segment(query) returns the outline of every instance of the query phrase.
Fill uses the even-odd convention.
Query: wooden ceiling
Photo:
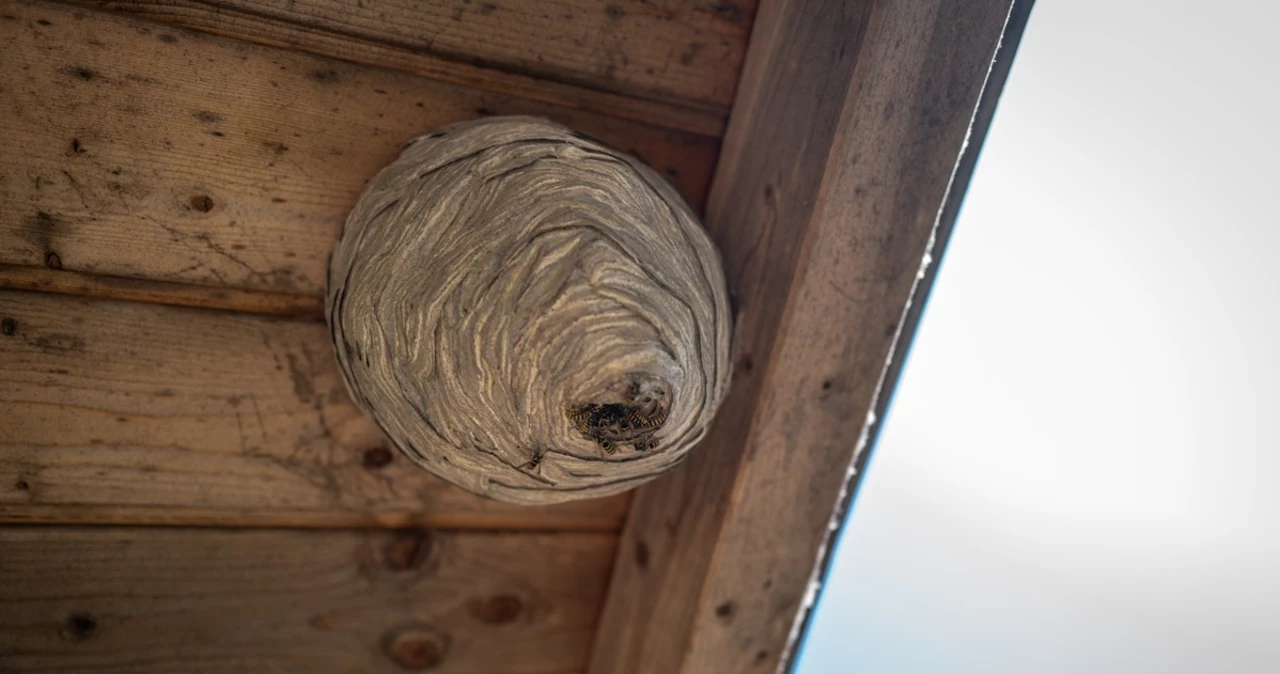
[[[0,574],[0,672],[430,671],[484,674],[771,671],[786,661],[785,649],[854,453],[877,392],[1009,8],[1009,2],[765,0],[758,13],[754,0],[140,0],[136,2],[0,0]],[[350,403],[339,379],[321,318],[327,252],[363,184],[412,137],[444,123],[505,113],[545,115],[637,155],[666,174],[700,213],[724,255],[739,318],[734,392],[713,435],[680,471],[632,495],[540,508],[510,506],[470,495],[428,476],[398,455]]]

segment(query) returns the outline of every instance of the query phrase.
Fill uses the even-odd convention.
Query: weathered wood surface
[[[510,506],[475,496],[435,479],[389,448],[379,431],[349,401],[337,371],[323,324],[156,305],[100,301],[40,293],[0,291],[0,478],[0,521],[319,526],[409,526],[618,530],[627,506],[627,496],[538,508]]]
[[[625,150],[633,150],[674,180],[695,206],[701,203],[717,151],[716,139],[665,130],[419,78],[165,26],[97,10],[5,0],[0,9],[0,146],[6,150],[0,189],[0,263],[68,270],[81,273],[318,297],[324,284],[325,260],[343,220],[365,181],[395,157],[407,139],[442,124],[489,113],[546,115]]]
[[[0,538],[0,670],[7,672],[197,673],[202,672],[391,672],[427,670],[444,674],[567,674],[581,671],[607,582],[617,537],[609,534],[520,534],[181,529],[153,528],[1,527]]]
[[[756,1],[656,2],[649,0],[423,0],[308,0],[300,3],[293,0],[78,0],[85,4],[107,7],[195,29],[431,77],[441,80],[664,126],[720,136],[739,74]]]
[[[764,0],[758,16],[706,218],[721,250],[740,311],[734,387],[706,444],[671,475],[637,491],[619,550],[618,562],[588,672],[598,674],[775,671],[787,656],[791,634],[822,546],[828,544],[832,511],[850,480],[850,467],[923,259],[1008,11],[1009,0],[954,3],[935,0],[842,3]]]

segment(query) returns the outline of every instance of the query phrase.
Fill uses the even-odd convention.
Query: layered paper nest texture
[[[729,383],[730,316],[725,281],[717,253],[687,204],[661,176],[634,158],[544,119],[507,117],[461,123],[423,135],[408,144],[399,158],[370,181],[345,225],[330,261],[326,312],[340,369],[354,401],[405,455],[440,478],[474,492],[508,502],[545,504],[617,493],[672,469],[704,435]]]

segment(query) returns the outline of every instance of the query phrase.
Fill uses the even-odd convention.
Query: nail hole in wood
[[[391,451],[384,447],[375,447],[363,451],[362,465],[366,470],[377,470],[386,466],[391,463],[393,459],[393,455]]]
[[[93,617],[87,614],[81,613],[70,614],[65,622],[62,630],[62,634],[64,638],[75,641],[83,640],[89,638],[97,628],[97,622]]]

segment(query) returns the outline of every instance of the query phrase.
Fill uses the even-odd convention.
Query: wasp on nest
[[[656,435],[666,421],[669,413],[669,402],[666,388],[660,384],[648,384],[632,380],[627,387],[624,402],[596,403],[583,403],[566,409],[566,415],[582,437],[595,443],[607,454],[614,454],[620,444],[629,444],[637,451],[644,451],[658,447]]]

